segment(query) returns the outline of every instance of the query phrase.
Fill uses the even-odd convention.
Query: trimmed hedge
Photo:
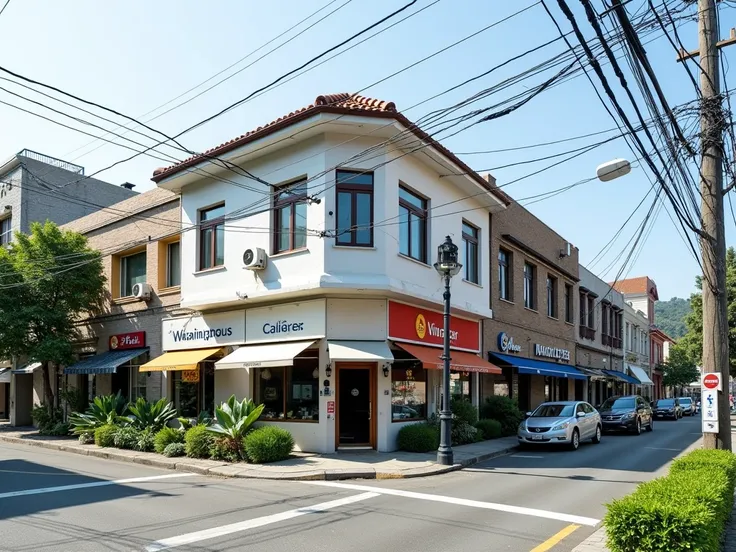
[[[501,425],[503,436],[513,436],[517,434],[518,426],[524,419],[524,415],[519,408],[516,400],[505,396],[498,395],[487,397],[481,407],[481,418],[497,420]]]
[[[451,402],[451,409],[453,416],[456,420],[464,421],[468,424],[473,425],[478,421],[478,410],[470,401],[463,399],[453,399]]]
[[[398,434],[398,446],[400,450],[411,452],[429,452],[438,448],[439,444],[439,432],[438,428],[428,423],[414,423],[401,428]]]
[[[482,434],[483,438],[487,440],[500,438],[502,435],[502,427],[500,422],[496,420],[490,419],[483,419],[477,422],[475,426]]]
[[[186,431],[185,438],[185,447],[187,456],[193,458],[209,458],[211,448],[214,443],[214,438],[212,434],[208,432],[208,428],[203,425],[197,425]]]
[[[608,504],[608,511],[604,521],[608,536],[608,546],[611,552],[678,552],[683,551],[720,552],[720,539],[732,509],[736,474],[736,456],[731,452],[719,450],[697,450],[675,461],[669,475],[640,485],[634,493]]]
[[[256,429],[248,433],[244,439],[244,446],[247,457],[250,462],[259,464],[278,461],[288,459],[294,447],[294,439],[290,432],[282,428],[274,426],[264,426]]]
[[[97,446],[104,447],[115,447],[115,435],[119,428],[116,426],[107,424],[96,429],[94,433],[94,442]]]
[[[177,428],[165,427],[156,433],[154,440],[154,451],[161,455],[168,445],[174,443],[184,443],[185,433]]]

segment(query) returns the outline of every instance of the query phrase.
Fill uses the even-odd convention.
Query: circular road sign
[[[708,389],[715,389],[719,386],[720,378],[718,374],[710,373],[703,376],[703,386]]]

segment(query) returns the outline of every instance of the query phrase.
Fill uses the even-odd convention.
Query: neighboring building
[[[314,103],[209,151],[208,155],[234,163],[262,180],[236,175],[201,155],[153,173],[158,186],[181,194],[182,223],[197,230],[182,234],[181,305],[201,313],[164,321],[162,348],[166,353],[140,369],[167,371],[180,395],[186,389],[206,409],[234,394],[266,405],[261,423],[274,423],[289,429],[300,449],[326,453],[352,446],[394,451],[399,428],[436,412],[440,399],[443,285],[433,265],[438,247],[449,234],[459,248],[462,271],[453,281],[451,335],[453,382],[452,395],[478,402],[479,374],[502,372],[480,356],[481,321],[492,316],[487,288],[492,280],[488,251],[492,213],[503,210],[509,198],[401,115],[393,103],[345,94],[319,96]],[[237,181],[235,185],[192,174],[184,169],[204,166]],[[202,364],[216,362],[212,375]]]
[[[654,377],[656,399],[670,394],[665,390],[662,378],[663,374],[660,365],[665,362],[669,357],[671,346],[676,342],[655,325],[650,325],[650,356]]]
[[[481,378],[481,398],[495,394],[509,395],[517,399],[520,407],[527,412],[547,400],[565,400],[582,399],[586,396],[587,376],[575,367],[575,333],[578,287],[578,250],[516,202],[512,202],[506,210],[493,215],[489,257],[494,283],[489,287],[494,318],[484,321],[484,351],[488,352],[491,361],[503,367],[503,376],[484,374]]]
[[[632,392],[632,386],[640,385],[639,380],[629,375],[625,368],[623,354],[623,321],[624,297],[584,267],[580,266],[578,329],[576,352],[577,366],[588,373],[591,378],[588,399],[592,404],[597,405],[610,396]]]
[[[179,243],[181,231],[179,198],[174,194],[163,189],[155,189],[61,226],[65,230],[72,230],[83,234],[88,238],[90,246],[103,252],[103,266],[108,288],[102,312],[92,319],[80,321],[80,339],[76,346],[79,362],[59,370],[51,370],[51,381],[56,383],[55,397],[66,386],[80,389],[90,397],[120,392],[132,401],[141,396],[154,401],[167,393],[165,373],[138,373],[138,367],[149,359],[161,355],[161,325],[163,319],[175,313],[179,306],[180,252]],[[32,405],[42,403],[43,385],[41,372],[32,365],[14,371],[10,418],[13,425],[29,425]]]
[[[118,186],[97,179],[85,177],[84,167],[25,149],[0,165],[0,246],[10,244],[15,232],[29,232],[31,223],[50,221],[63,224],[124,200],[138,195],[128,183]],[[7,359],[0,363],[0,418],[11,418],[10,413],[14,408],[11,398],[12,363]],[[21,404],[21,410],[29,412],[33,404]],[[21,421],[31,421],[24,414]],[[15,366],[18,371],[26,367]],[[25,392],[24,397],[30,396]]]
[[[625,364],[630,374],[642,382],[642,394],[651,400],[655,399],[655,390],[653,384],[649,355],[649,322],[644,312],[634,309],[630,302],[624,301],[624,340]]]

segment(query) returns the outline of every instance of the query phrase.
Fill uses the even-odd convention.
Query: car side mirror
[[[525,414],[525,418],[527,418],[531,417],[532,413],[533,412],[526,412]]]
[[[584,417],[586,416],[585,412],[577,412],[576,416],[579,418]]]

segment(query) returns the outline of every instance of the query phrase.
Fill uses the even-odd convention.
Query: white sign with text
[[[162,350],[167,351],[205,348],[245,343],[245,311],[239,310],[230,312],[170,319],[163,319],[162,324]]]
[[[270,307],[266,307],[247,310],[245,319],[246,327],[245,333],[247,344],[263,342],[317,339],[324,337],[326,325],[325,315],[326,305],[325,300],[313,300]]]

